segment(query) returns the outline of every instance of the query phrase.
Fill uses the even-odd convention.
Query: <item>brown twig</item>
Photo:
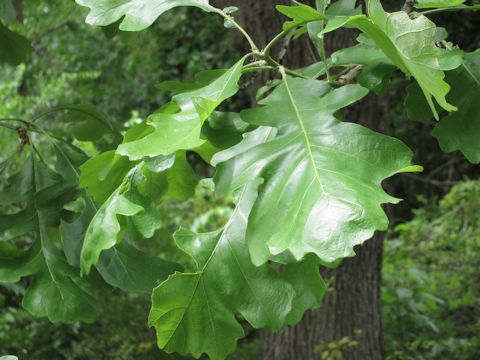
[[[414,3],[415,5],[415,0],[406,0],[402,8],[402,11],[406,12],[408,14],[412,12],[413,11]]]
[[[337,83],[341,86],[349,84],[356,79],[363,69],[363,65],[358,65],[353,68],[347,73],[343,75],[338,79]]]

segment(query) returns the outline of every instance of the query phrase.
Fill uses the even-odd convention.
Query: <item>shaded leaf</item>
[[[207,353],[211,359],[223,359],[234,350],[236,341],[244,335],[243,328],[236,318],[235,314],[241,314],[252,326],[278,330],[291,314],[292,302],[298,301],[296,312],[318,306],[324,291],[318,270],[318,262],[299,264],[294,268],[286,269],[287,275],[278,274],[267,265],[259,267],[252,266],[244,239],[247,217],[256,194],[253,186],[248,186],[243,190],[235,211],[230,220],[223,229],[211,233],[199,234],[183,229],[174,234],[178,247],[194,259],[196,267],[193,273],[178,273],[171,276],[153,291],[152,306],[148,323],[156,328],[159,347],[170,353],[192,354],[196,359],[203,353]],[[297,283],[299,296],[297,300],[295,286],[288,282],[309,273],[313,285],[321,285],[312,289],[301,282]],[[297,321],[301,315],[296,313],[291,315],[291,321]]]
[[[479,143],[480,131],[480,102],[477,100],[480,93],[480,49],[474,52],[464,54],[464,60],[462,65],[457,69],[447,73],[447,80],[451,86],[452,90],[449,96],[449,101],[458,106],[459,110],[446,116],[438,123],[433,132],[433,134],[438,140],[443,151],[448,152],[460,150],[471,163],[480,163],[480,147]]]
[[[18,65],[27,61],[29,56],[33,50],[29,40],[23,36],[15,32],[10,30],[0,22],[0,63],[7,63],[13,66]]]
[[[124,291],[131,292],[149,293],[163,280],[176,271],[181,269],[177,264],[166,261],[162,259],[139,250],[127,241],[123,241],[114,247],[102,253],[100,259],[96,267],[99,272],[105,281],[111,285],[119,288]]]

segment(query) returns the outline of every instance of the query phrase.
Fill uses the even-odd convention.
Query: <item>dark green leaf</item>
[[[10,30],[5,26],[0,23],[0,63],[7,63],[14,66],[22,63],[28,60],[28,58],[33,49],[28,39],[21,35],[15,32]]]
[[[211,233],[199,234],[183,229],[174,234],[178,247],[194,259],[196,268],[193,273],[176,273],[154,290],[149,321],[149,325],[156,327],[158,345],[167,352],[178,352],[182,354],[191,354],[197,358],[203,353],[207,353],[211,359],[223,359],[234,350],[236,341],[245,335],[235,315],[240,313],[252,326],[278,330],[287,321],[296,322],[307,308],[317,307],[323,295],[324,287],[318,272],[318,262],[312,261],[299,264],[285,270],[285,275],[278,274],[267,265],[259,267],[252,265],[244,239],[247,217],[256,195],[253,185],[243,189],[239,204],[227,225],[223,229]],[[299,305],[292,314],[292,303]]]
[[[448,152],[460,150],[471,163],[480,163],[480,145],[479,141],[480,135],[479,131],[480,127],[480,103],[478,99],[480,92],[480,49],[474,52],[464,54],[464,61],[461,67],[453,71],[447,73],[447,80],[453,89],[448,99],[460,109],[456,112],[450,114],[441,120],[435,128],[433,134],[438,140],[443,151]]]

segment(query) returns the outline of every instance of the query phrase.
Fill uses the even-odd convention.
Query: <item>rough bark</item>
[[[357,256],[344,261],[340,267],[334,270],[322,269],[322,274],[331,284],[323,304],[319,310],[308,312],[300,324],[286,328],[278,334],[262,333],[263,351],[263,358],[269,360],[322,359],[322,349],[345,338],[349,339],[348,345],[339,347],[345,360],[376,360],[383,359],[383,341],[381,319],[381,304],[380,299],[383,234],[376,234],[375,237],[356,249]],[[280,29],[284,18],[274,11],[274,6],[282,2],[289,4],[288,0],[233,0],[221,3],[237,6],[241,9],[236,18],[254,38],[259,46],[264,46]],[[347,120],[361,123],[377,130],[386,130],[386,114],[387,104],[385,100],[379,101],[378,97],[371,96],[344,115]],[[310,63],[316,59],[308,40],[305,38],[290,44],[283,64],[292,68]],[[327,38],[327,52],[351,45],[355,36],[351,32],[343,31]],[[249,50],[243,45],[238,46],[243,50]],[[238,38],[238,44],[243,44],[242,39]],[[270,74],[262,75],[262,80]]]

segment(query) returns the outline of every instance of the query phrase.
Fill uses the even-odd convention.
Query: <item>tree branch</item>
[[[341,76],[336,83],[340,86],[346,85],[349,84],[356,79],[363,69],[363,65],[357,65],[347,73]]]

